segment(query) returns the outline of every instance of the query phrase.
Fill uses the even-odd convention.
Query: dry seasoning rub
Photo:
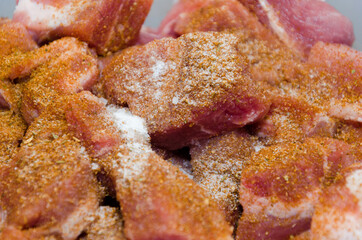
[[[143,23],[152,5],[153,0],[136,0],[132,1],[118,0],[70,0],[66,1],[26,0],[19,0],[14,15],[14,20],[23,24],[26,26],[38,43],[42,43],[55,40],[64,37],[71,36],[79,39],[89,44],[90,47],[95,48],[98,54],[104,55],[127,47],[133,43],[136,39]]]
[[[104,71],[104,76],[101,80],[103,84],[106,97],[112,102],[123,105],[127,105],[134,114],[143,117],[146,121],[151,137],[152,142],[156,145],[170,149],[177,149],[190,144],[193,140],[205,138],[239,127],[262,118],[270,107],[265,90],[260,82],[252,82],[247,67],[245,56],[239,54],[237,50],[238,37],[230,33],[209,33],[191,33],[176,39],[167,38],[155,41],[144,46],[130,48],[117,55]]]
[[[20,116],[13,112],[8,110],[0,110],[0,167],[8,163],[16,152],[17,152],[19,143],[22,139],[26,129],[26,125],[24,121]]]
[[[95,57],[84,44],[72,38],[65,38],[27,53],[22,53],[38,47],[24,33],[24,28],[5,20],[0,21],[0,44],[9,45],[2,49],[0,73],[0,106],[9,109],[0,111],[1,124],[0,147],[4,156],[0,156],[0,187],[6,194],[1,195],[0,216],[7,218],[0,221],[0,230],[6,225],[1,237],[20,234],[18,238],[32,237],[38,239],[51,234],[71,239],[80,236],[89,239],[98,237],[145,238],[151,236],[163,238],[175,237],[193,239],[231,239],[232,230],[224,218],[233,226],[239,216],[238,196],[244,209],[236,238],[241,239],[267,238],[295,235],[309,228],[311,215],[320,192],[341,179],[340,169],[361,158],[359,122],[361,122],[360,100],[361,90],[360,53],[343,46],[319,43],[314,46],[306,64],[293,50],[287,48],[237,1],[195,1],[189,10],[185,0],[175,7],[184,6],[183,13],[169,19],[173,25],[163,33],[174,36],[180,33],[243,27],[241,31],[235,30],[222,33],[191,33],[176,39],[166,38],[144,46],[132,47],[118,54],[105,69],[102,82],[107,98],[114,103],[128,106],[131,111],[113,106],[105,107],[102,101],[88,92],[75,93],[91,87],[98,76]],[[135,13],[146,13],[152,1],[129,1],[130,17],[116,19],[127,23],[116,27],[85,23],[91,31],[101,27],[101,32],[107,39],[96,38],[99,32],[89,31],[79,32],[83,40],[93,37],[88,43],[97,47],[98,53],[103,54],[129,44],[137,34],[139,25],[132,28],[127,27],[134,17],[138,18],[136,25],[144,20]],[[145,118],[153,143],[171,149],[191,145],[193,180],[152,151],[147,130],[142,119],[134,116],[130,112]],[[65,27],[82,10],[99,6],[111,6],[117,2],[91,1],[83,6],[84,1],[74,2],[68,6],[52,2],[43,9],[56,11],[51,20],[43,23],[47,27],[59,23]],[[123,219],[117,209],[98,206],[107,186],[108,193],[114,193],[120,203]],[[26,125],[18,115],[20,109],[30,126],[19,149],[16,144],[23,138]],[[4,33],[12,37],[19,32],[27,41],[1,39]],[[100,174],[108,178],[109,182],[101,182],[104,186],[100,188],[93,174]],[[64,33],[54,33],[52,29],[39,38],[57,38]],[[38,2],[21,0],[18,13],[28,4],[38,7]],[[123,43],[113,49],[114,31]],[[242,130],[223,133],[256,121],[254,125]],[[129,4],[113,10],[122,12]],[[96,19],[101,11],[93,11]],[[331,136],[340,139],[350,144],[335,140]],[[71,26],[70,31],[77,30],[77,26]],[[216,135],[221,135],[211,139],[202,140]],[[10,31],[6,26],[14,26]]]
[[[120,203],[123,216],[125,222],[124,229],[127,238],[141,239],[151,235],[160,238],[175,237],[193,239],[231,239],[232,228],[225,222],[224,217],[215,204],[201,187],[197,186],[190,178],[176,167],[165,161],[151,150],[148,133],[144,125],[144,121],[138,117],[134,116],[127,110],[112,106],[106,107],[94,96],[89,93],[83,93],[79,99],[73,99],[72,107],[67,114],[67,118],[71,123],[71,128],[75,129],[78,136],[83,136],[82,141],[89,139],[98,139],[100,133],[104,133],[103,154],[93,159],[106,173],[112,181],[115,189],[117,199]],[[88,142],[87,149],[90,154],[94,155],[94,146],[100,142]],[[113,144],[113,134],[121,138],[120,144]],[[111,130],[117,127],[117,131],[107,131],[107,129],[98,128],[100,122],[102,126],[109,126]],[[97,116],[93,113],[96,109]]]
[[[241,210],[239,204],[239,189],[241,173],[245,163],[251,156],[256,151],[263,147],[256,137],[249,135],[245,130],[236,130],[210,139],[197,141],[190,149],[193,179],[201,186],[207,190],[210,195],[217,203],[219,207],[223,210],[225,217],[233,227],[240,216]]]
[[[15,52],[24,52],[36,49],[37,45],[23,25],[15,22],[9,19],[0,18],[0,57],[8,55]]]
[[[4,57],[1,62],[0,71],[0,78],[11,80],[25,78],[25,82],[23,83],[21,105],[21,111],[24,118],[30,124],[48,105],[57,100],[60,96],[73,94],[90,88],[98,78],[99,72],[96,59],[89,49],[86,44],[79,41],[74,38],[63,38],[33,51],[21,54],[15,53]]]
[[[1,175],[0,186],[2,193],[0,201],[3,220],[5,224],[3,236],[6,240],[6,234],[14,234],[19,231],[23,238],[31,237],[38,238],[43,236],[57,234],[70,239],[75,239],[92,220],[89,216],[98,208],[99,196],[98,184],[91,170],[90,159],[84,148],[70,131],[64,117],[64,110],[68,101],[59,99],[60,103],[49,108],[40,115],[29,128],[18,151],[6,165],[2,164],[0,170]]]
[[[298,142],[290,142],[273,145],[262,149],[251,157],[241,172],[240,202],[243,207],[243,213],[238,225],[237,239],[257,239],[266,236],[271,239],[287,238],[292,235],[296,235],[309,229],[315,206],[319,200],[320,193],[333,184],[340,176],[341,170],[355,163],[360,161],[360,154],[352,147],[346,143],[334,139],[317,137]]]

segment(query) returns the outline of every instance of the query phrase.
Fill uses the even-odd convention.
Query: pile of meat
[[[179,240],[338,239],[359,240],[362,236],[362,53],[350,47],[354,40],[353,28],[350,21],[322,0],[179,0],[157,29],[142,27],[153,0],[18,0],[13,20],[0,18],[0,239],[49,240],[113,240],[117,239],[140,240]]]

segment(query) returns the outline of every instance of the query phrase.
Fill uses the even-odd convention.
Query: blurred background
[[[325,0],[332,5],[337,9],[343,14],[349,17],[349,19],[353,22],[356,39],[355,41],[354,48],[362,51],[362,0]],[[145,25],[151,27],[157,27],[165,16],[167,12],[171,7],[176,0],[155,0],[150,13],[146,21]],[[13,12],[15,8],[15,0],[0,0],[0,17],[11,17]]]

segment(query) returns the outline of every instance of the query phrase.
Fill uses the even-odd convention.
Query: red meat
[[[138,36],[138,33],[151,7],[153,0],[69,0],[59,0],[55,1],[41,0],[19,0],[14,15],[14,20],[23,23],[39,43],[67,36],[76,37],[83,41],[87,42],[91,47],[95,47],[99,54],[105,54],[110,51],[113,52],[126,47]]]
[[[256,121],[262,118],[268,110],[269,106],[264,89],[259,82],[253,82],[250,78],[244,55],[239,55],[237,48],[238,38],[232,34],[214,33],[191,33],[176,39],[168,38],[154,41],[141,47],[134,47],[126,50],[114,58],[104,71],[104,76],[101,80],[103,84],[106,97],[115,103],[122,105],[128,105],[132,113],[145,119],[151,136],[152,141],[155,145],[171,149],[177,149],[190,144],[194,140],[206,138],[237,128]]]
[[[259,238],[268,239],[289,239],[289,236],[298,234],[309,229],[312,216],[315,206],[318,202],[319,195],[323,188],[332,184],[342,169],[360,160],[355,150],[345,143],[337,140],[325,138],[310,138],[302,142],[292,142],[274,145],[270,147],[261,149],[258,153],[254,154],[242,172],[241,177],[240,200],[243,207],[243,214],[239,222],[238,228],[237,239],[255,239]]]
[[[290,0],[238,0],[256,14],[261,22],[269,27],[287,45],[291,48],[301,52],[302,55],[307,55],[313,45],[319,41],[334,43],[340,43],[352,46],[354,39],[354,35],[352,22],[323,0],[302,0],[298,1]]]

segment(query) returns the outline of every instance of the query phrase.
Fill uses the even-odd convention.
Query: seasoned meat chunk
[[[328,188],[323,192],[317,205],[315,213],[312,220],[311,237],[312,240],[340,240],[345,239],[356,240],[362,238],[362,233],[361,229],[362,223],[362,173],[362,163],[357,163],[344,170],[334,185]]]
[[[294,49],[307,56],[312,46],[319,41],[352,45],[354,40],[354,35],[352,22],[323,0],[303,0],[299,1],[281,0],[238,0],[242,3],[258,16],[259,20],[273,30],[285,44]]]
[[[133,115],[126,109],[120,109],[114,106],[105,107],[96,97],[84,92],[82,97],[74,100],[78,107],[69,109],[67,116],[71,128],[78,132],[78,136],[87,136],[82,139],[90,154],[94,154],[94,149],[86,139],[97,139],[101,132],[109,139],[113,139],[118,136],[120,143],[104,150],[102,155],[95,159],[96,163],[107,173],[112,180],[115,187],[117,200],[119,201],[124,222],[125,235],[127,239],[168,239],[172,238],[179,239],[231,239],[232,228],[226,222],[223,215],[218,209],[213,200],[209,198],[205,191],[194,183],[188,176],[153,152],[149,144],[149,138],[143,120]],[[111,130],[117,127],[117,131],[108,131],[95,127],[97,123],[101,126],[107,126]],[[99,109],[98,114],[94,116],[94,109]],[[84,135],[87,131],[91,134]]]
[[[29,79],[23,83],[22,94],[21,112],[25,120],[30,124],[36,118],[47,105],[57,100],[60,96],[73,94],[86,89],[90,89],[99,76],[99,72],[96,59],[85,44],[73,38],[65,38],[55,41],[36,50],[22,54],[16,54],[10,55],[2,59],[0,66],[0,78],[14,80],[12,79],[28,77]]]
[[[345,143],[334,139],[326,138],[310,138],[302,142],[277,144],[270,147],[261,149],[260,151],[253,155],[247,165],[243,170],[241,175],[240,202],[243,207],[243,214],[238,225],[237,239],[287,239],[292,235],[296,235],[309,229],[315,206],[318,202],[319,195],[323,188],[333,183],[341,170],[346,167],[360,160],[352,147]]]
[[[115,103],[122,105],[128,105],[132,113],[145,118],[152,142],[156,145],[173,150],[189,145],[194,140],[206,138],[237,128],[256,121],[262,118],[270,107],[265,95],[265,90],[259,82],[253,82],[250,78],[244,56],[240,55],[236,49],[238,38],[232,34],[214,33],[193,33],[184,35],[176,40],[168,38],[152,42],[144,46],[127,49],[119,55],[106,67],[102,80],[106,97]]]
[[[194,32],[219,31],[241,29],[250,31],[259,38],[270,41],[274,41],[277,37],[272,34],[267,28],[263,26],[253,14],[245,7],[236,0],[223,1],[223,0],[181,0],[176,4],[175,4],[163,21],[157,31],[160,36],[164,37],[169,36],[174,37],[178,37],[184,34]]]
[[[200,186],[206,189],[211,197],[216,201],[218,205],[223,211],[227,220],[230,224],[234,225],[238,219],[240,214],[239,203],[239,189],[241,173],[245,163],[258,148],[260,144],[257,138],[252,136],[241,130],[236,130],[226,134],[206,140],[199,141],[190,148],[191,157],[191,161],[194,179]]]
[[[329,117],[327,115],[323,110],[315,106],[309,104],[301,99],[290,97],[275,95],[277,96],[272,97],[272,104],[270,110],[264,119],[258,122],[254,127],[253,131],[255,131],[256,135],[262,138],[265,145],[271,145],[283,142],[296,141],[302,141],[306,138],[315,136],[326,137],[333,137],[337,129],[337,125],[335,121]]]
[[[58,236],[64,239],[75,239],[90,222],[89,216],[97,209],[99,200],[97,184],[91,170],[91,164],[88,154],[71,132],[69,132],[62,108],[57,105],[42,114],[29,128],[20,149],[9,163],[0,168],[0,188],[2,193],[0,201],[1,220],[4,224],[5,229],[2,234],[19,234],[23,236],[19,239],[40,239],[46,236]],[[3,235],[4,240],[8,238]]]
[[[310,56],[307,63],[316,67],[319,71],[318,75],[326,76],[320,83],[314,82],[312,83],[322,91],[324,90],[326,94],[331,94],[332,99],[325,98],[325,100],[329,106],[328,111],[331,116],[348,121],[357,122],[362,122],[362,70],[362,53],[347,46],[338,44],[329,44],[318,42],[312,49]],[[327,73],[332,73],[333,77],[328,77]]]
[[[22,23],[15,22],[9,19],[0,18],[0,57],[6,56],[15,52],[25,52],[36,49],[38,44],[34,41],[31,37]]]
[[[124,0],[57,0],[53,1],[43,0],[19,0],[14,15],[14,20],[23,23],[33,35],[36,40],[40,43],[68,36],[75,37],[83,41],[87,42],[90,46],[95,48],[99,54],[105,54],[110,51],[113,52],[126,47],[136,38],[141,27],[151,7],[153,0],[134,0],[130,1]]]

